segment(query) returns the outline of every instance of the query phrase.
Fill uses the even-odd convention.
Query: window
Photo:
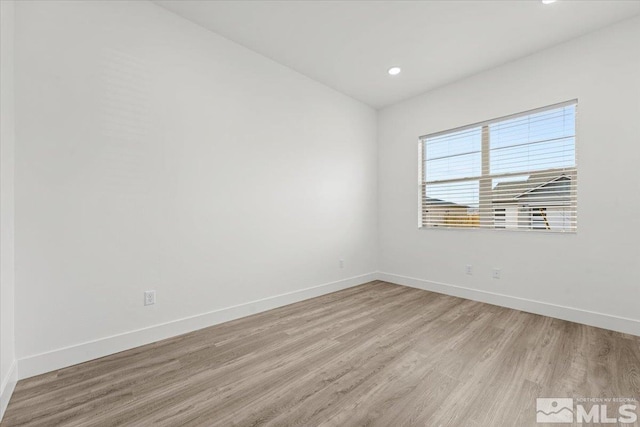
[[[420,210],[420,227],[485,228],[515,230],[563,231],[577,231],[577,175],[575,129],[577,102],[571,101],[520,114],[421,137],[419,142],[421,203]]]
[[[495,228],[506,228],[506,209],[504,208],[497,208],[494,210],[495,220]]]

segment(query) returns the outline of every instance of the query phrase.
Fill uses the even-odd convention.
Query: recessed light
[[[545,4],[551,4],[556,2],[558,0],[542,0],[542,3]]]
[[[401,70],[401,68],[397,66],[395,66],[390,68],[389,67],[388,74],[389,74],[393,76],[400,74]]]

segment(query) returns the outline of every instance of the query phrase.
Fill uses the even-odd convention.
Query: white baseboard
[[[186,333],[257,313],[326,294],[376,280],[377,273],[370,273],[296,291],[217,310],[107,337],[23,358],[18,361],[19,367],[19,380],[77,364]]]
[[[12,367],[11,378],[3,385],[0,409],[5,409],[17,380],[45,373],[119,352],[221,323],[369,282],[374,280],[378,280],[506,307],[634,335],[640,336],[640,321],[616,316],[480,290],[388,273],[379,272],[362,275],[250,302],[115,335],[35,355],[22,358]]]
[[[394,274],[379,272],[378,280],[435,292],[496,305],[583,324],[634,335],[640,336],[640,320],[627,318],[564,306],[480,290]]]
[[[13,362],[6,377],[2,379],[2,382],[0,386],[0,421],[2,420],[15,387],[18,380],[18,366],[15,360]]]

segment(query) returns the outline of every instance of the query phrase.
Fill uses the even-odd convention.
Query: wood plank
[[[535,425],[535,397],[623,397],[640,399],[640,338],[629,335],[378,281],[286,306],[28,379],[19,381],[1,426],[137,426],[320,425],[324,426]]]

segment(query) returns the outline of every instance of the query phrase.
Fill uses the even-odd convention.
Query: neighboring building
[[[575,195],[572,177],[566,174],[555,176],[541,174],[523,181],[502,182],[497,184],[492,191],[493,201],[494,221],[496,228],[523,228],[557,230],[568,230],[576,220],[572,213]]]
[[[469,206],[446,201],[435,198],[427,197],[425,199],[423,217],[423,225],[451,227],[479,226],[479,216],[476,209],[475,211]]]

